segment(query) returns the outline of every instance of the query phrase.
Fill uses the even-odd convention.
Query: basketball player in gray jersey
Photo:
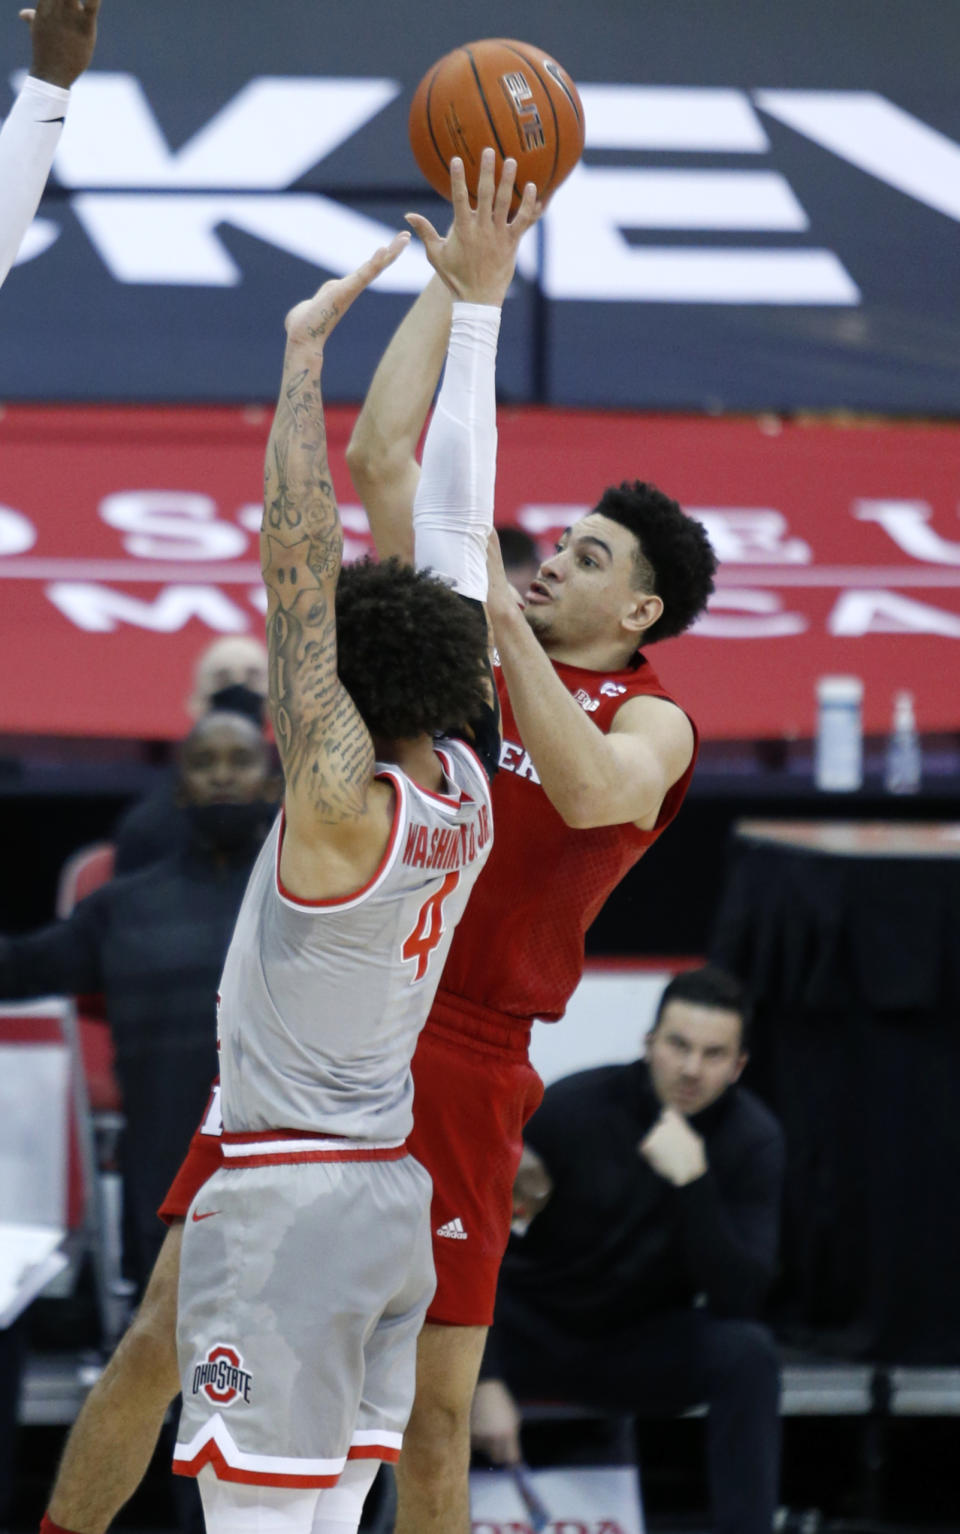
[[[412,1121],[410,1059],[433,998],[451,937],[493,839],[488,784],[498,745],[483,612],[495,466],[494,362],[501,304],[513,273],[517,243],[536,215],[533,186],[509,221],[515,166],[508,161],[498,188],[489,156],[473,213],[460,166],[453,172],[454,225],[431,259],[457,299],[448,359],[416,505],[416,570],[391,562],[341,568],[342,535],[327,463],[320,376],[326,339],[349,304],[400,253],[409,236],[400,235],[351,276],[330,283],[290,313],[280,398],[267,450],[262,565],[266,587],[271,709],[286,780],[284,807],[251,876],[224,969],[219,1006],[225,1163],[196,1198],[184,1227],[177,1338],[184,1401],[173,1468],[198,1478],[208,1530],[341,1534],[356,1530],[378,1459],[396,1459],[413,1397],[417,1334],[434,1287],[429,1220],[431,1180],[404,1146]]]

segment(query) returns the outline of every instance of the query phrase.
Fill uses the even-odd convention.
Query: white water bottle
[[[916,724],[913,696],[908,690],[895,693],[892,725],[886,748],[884,767],[884,786],[889,793],[910,794],[919,791],[922,769],[920,744]]]
[[[863,748],[862,715],[863,684],[860,678],[849,676],[824,676],[817,681],[818,715],[815,757],[815,782],[818,789],[831,792],[850,792],[860,788],[863,780]]]

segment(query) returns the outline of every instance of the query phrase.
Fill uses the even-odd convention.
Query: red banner
[[[555,534],[592,503],[606,483],[637,476],[654,480],[705,521],[723,564],[711,609],[695,631],[656,650],[656,667],[711,738],[802,737],[813,733],[815,678],[835,672],[863,677],[867,731],[886,730],[896,689],[913,690],[921,730],[960,728],[960,426],[786,426],[777,421],[685,419],[524,409],[501,411],[498,521],[524,525],[548,549]],[[222,633],[261,633],[263,605],[256,543],[263,451],[270,420],[266,410],[20,408],[0,417],[0,625],[4,646],[0,731],[175,738],[188,724],[183,704],[194,659],[207,642]],[[355,411],[335,408],[329,418],[331,461],[341,500],[348,559],[369,546],[364,515],[354,498],[342,456]]]

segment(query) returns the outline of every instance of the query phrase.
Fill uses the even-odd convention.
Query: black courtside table
[[[960,1364],[960,823],[740,820],[736,825],[710,955],[746,982],[755,1010],[748,1080],[780,1117],[788,1138],[788,1164],[782,1244],[783,1274],[774,1302],[782,1337],[825,1354],[900,1364]]]

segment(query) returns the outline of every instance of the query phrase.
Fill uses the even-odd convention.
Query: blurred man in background
[[[186,712],[196,722],[213,710],[246,716],[261,732],[264,726],[267,688],[267,651],[262,641],[249,636],[225,636],[214,641],[201,652],[195,667],[191,690],[185,701]],[[185,847],[189,839],[189,826],[183,812],[177,771],[170,771],[150,794],[127,810],[117,824],[114,836],[116,848],[115,873],[128,874]]]
[[[648,1036],[644,1060],[582,1072],[552,1084],[525,1131],[526,1153],[516,1188],[517,1224],[501,1271],[494,1325],[490,1332],[473,1410],[473,1443],[497,1464],[520,1460],[520,1416],[514,1397],[562,1399],[644,1415],[664,1416],[707,1403],[709,1472],[716,1534],[770,1534],[777,1502],[779,1471],[779,1368],[772,1336],[757,1318],[775,1267],[784,1158],[781,1128],[756,1097],[737,1083],[746,1060],[743,998],[737,981],[707,966],[678,975],[666,988]]]

